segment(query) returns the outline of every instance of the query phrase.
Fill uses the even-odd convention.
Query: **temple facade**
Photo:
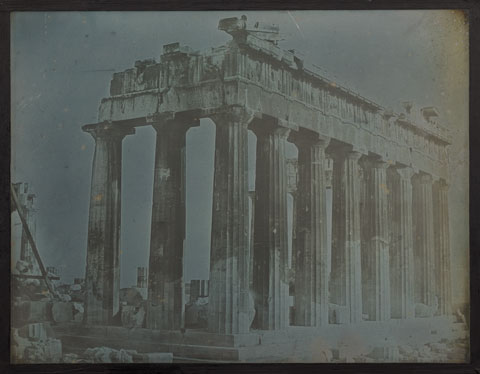
[[[109,325],[119,311],[122,141],[127,136],[134,136],[136,126],[152,126],[156,131],[156,144],[148,283],[146,328],[176,331],[184,326],[185,297],[183,271],[183,249],[185,237],[185,133],[203,118],[210,118],[216,125],[208,311],[208,331],[218,334],[243,334],[251,330],[284,330],[291,324],[316,327],[327,325],[415,318],[425,315],[449,315],[452,307],[448,202],[448,156],[449,134],[435,120],[439,113],[432,106],[418,110],[406,102],[404,114],[395,113],[328,79],[294,53],[278,47],[278,30],[273,27],[249,27],[245,17],[220,20],[219,29],[232,35],[232,41],[201,54],[177,43],[165,45],[159,62],[153,60],[137,61],[134,68],[113,75],[109,96],[100,103],[98,123],[83,126],[95,139],[89,219],[86,276],[85,323]],[[248,130],[257,136],[255,192],[248,191]],[[288,261],[287,193],[294,197],[294,239],[292,261]],[[286,159],[285,146],[288,141],[298,148],[298,159],[293,163]],[[289,284],[294,283],[294,318],[289,318]],[[331,191],[331,209],[327,205],[327,189]],[[249,198],[254,199],[254,212],[249,211]],[[327,227],[329,209],[331,213],[331,231]],[[253,221],[249,238],[249,214]]]

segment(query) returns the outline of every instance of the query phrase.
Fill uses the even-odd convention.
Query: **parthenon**
[[[156,131],[156,144],[146,318],[146,329],[177,330],[184,328],[185,296],[183,271],[185,230],[185,132],[204,118],[212,119],[216,127],[208,308],[208,333],[228,335],[245,334],[255,330],[286,330],[289,325],[319,328],[331,324],[353,324],[361,322],[450,315],[452,311],[448,201],[448,147],[450,140],[446,129],[437,123],[438,111],[432,106],[418,111],[408,102],[403,113],[396,113],[330,80],[294,52],[279,47],[279,29],[258,24],[249,27],[246,17],[221,19],[218,27],[233,37],[227,44],[199,53],[177,43],[165,45],[159,62],[152,59],[136,62],[133,68],[114,74],[110,86],[110,96],[101,101],[97,123],[82,126],[95,140],[88,233],[84,324],[109,326],[119,311],[122,142],[126,136],[135,135],[135,127],[152,126]],[[298,159],[295,164],[295,234],[291,270],[288,265],[287,226],[288,161],[284,151],[288,141],[298,148]],[[255,194],[248,195],[247,131],[252,131],[257,137]],[[331,166],[332,215],[331,243],[328,242],[326,197],[327,165]],[[290,282],[294,284],[293,318],[288,303]],[[254,212],[249,211],[249,195],[254,197]],[[249,215],[255,220],[249,239]]]

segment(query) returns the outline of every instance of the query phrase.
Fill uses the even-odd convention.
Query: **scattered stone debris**
[[[84,302],[84,283],[83,279],[76,278],[74,282],[77,282],[73,284],[61,284],[56,287],[57,291],[64,302],[65,301]]]
[[[432,317],[437,313],[439,306],[438,301],[438,297],[436,296],[435,295],[433,304],[431,305],[432,306],[421,303],[416,303],[415,306],[415,317],[423,318],[427,318]]]
[[[105,347],[97,347],[95,348],[89,348],[84,352],[84,356],[88,359],[95,363],[133,363],[133,358],[131,353],[123,349],[117,350],[111,348]]]
[[[103,346],[99,347],[89,348],[84,351],[82,355],[71,353],[65,354],[62,359],[62,363],[169,363],[173,362],[173,353],[162,353],[158,352],[152,353],[139,353],[135,350],[129,350],[121,349],[119,350]]]
[[[365,357],[369,357],[377,361],[379,360],[389,362],[398,362],[400,357],[399,348],[398,346],[385,346],[383,347],[376,347]]]
[[[34,323],[26,325],[21,328],[12,328],[12,335],[11,354],[13,363],[57,363],[61,361],[62,357],[62,345],[60,340],[54,338],[53,330],[51,328],[48,323]]]
[[[82,358],[78,355],[73,353],[68,353],[62,356],[62,363],[68,363],[72,364],[79,363],[94,363],[90,360],[89,360]]]
[[[12,331],[11,358],[14,363],[54,363],[65,362],[62,356],[62,342],[55,335],[51,325],[56,324],[69,323],[74,321],[81,322],[83,318],[83,286],[79,283],[72,285],[60,285],[53,283],[56,294],[55,298],[51,295],[45,282],[35,271],[35,267],[31,261],[20,260],[15,264],[15,269],[19,275],[12,278],[15,298],[12,303]],[[52,277],[57,276],[50,266],[48,276]],[[72,302],[72,298],[80,301]],[[74,359],[67,357],[67,361]]]
[[[52,316],[52,320],[57,323],[72,321],[73,319],[73,303],[69,302],[52,302],[51,311]]]
[[[66,340],[62,346],[62,341],[55,336],[54,327],[64,324],[81,324],[84,320],[84,279],[76,279],[74,284],[54,284],[59,297],[55,299],[51,297],[43,280],[17,276],[13,281],[17,291],[13,300],[12,327],[12,363],[148,363],[173,362],[173,353],[140,353],[135,350],[117,349],[105,346],[87,348],[82,352]],[[446,336],[437,323],[427,330],[432,339],[429,343],[415,345],[408,343],[397,344],[389,340],[380,346],[369,346],[350,337],[342,339],[338,345],[329,346],[325,340],[315,340],[307,349],[301,344],[297,345],[294,356],[298,362],[363,363],[386,362],[465,362],[468,358],[468,314],[458,308],[452,320],[451,334]],[[146,313],[146,293],[144,288],[132,287],[120,290],[120,312],[116,324],[128,329],[140,329],[145,327]],[[185,316],[186,328],[201,329],[207,327],[208,305],[208,292],[197,292],[186,305]],[[346,311],[344,306],[329,304],[330,323],[342,323],[346,317]],[[435,313],[436,305],[429,307],[422,304],[416,304],[416,317],[430,318]],[[30,267],[26,261],[17,261],[16,269],[20,274],[29,275]]]
[[[132,287],[128,288],[124,288],[120,290],[120,296],[119,294],[120,302],[127,305],[139,306],[142,305],[145,299],[143,295],[141,290],[135,287]]]
[[[430,363],[465,362],[468,349],[468,339],[464,338],[460,338],[449,340],[444,338],[441,342],[433,342],[422,345],[393,345],[378,347],[373,347],[367,354],[358,352],[354,353],[349,345],[332,350],[333,356],[329,362],[339,363],[346,362],[366,363],[391,362],[417,362]]]
[[[185,323],[187,327],[194,328],[200,328],[207,327],[208,319],[208,297],[200,297],[190,304],[186,304],[185,317]]]
[[[128,328],[140,328],[145,326],[146,308],[146,288],[134,287],[120,289],[120,297],[119,295],[121,306],[120,314],[121,326]]]
[[[329,306],[329,323],[334,324],[343,324],[348,322],[348,311],[346,307],[338,304],[330,303]]]
[[[84,311],[84,307],[82,303],[74,302],[72,303],[73,307],[73,318],[75,322],[81,322],[83,321]]]
[[[26,261],[20,260],[18,260],[16,264],[16,269],[20,274],[24,274],[31,271],[33,268],[32,264]]]
[[[172,363],[173,361],[173,354],[171,353],[165,353],[161,352],[163,353],[150,353],[134,355],[133,358],[134,358],[134,362],[139,363]]]
[[[144,326],[145,316],[146,314],[144,306],[123,305],[121,309],[121,322],[123,327],[130,328],[139,328]]]

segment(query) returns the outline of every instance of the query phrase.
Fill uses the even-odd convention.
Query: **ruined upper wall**
[[[110,90],[111,97],[104,99],[100,107],[99,120],[126,120],[167,112],[197,111],[199,118],[229,105],[240,105],[254,112],[264,114],[278,119],[281,125],[296,129],[303,127],[352,145],[365,153],[371,152],[389,160],[417,167],[421,170],[444,176],[447,158],[446,147],[449,143],[449,137],[446,130],[435,122],[437,114],[434,108],[424,108],[421,112],[407,105],[405,113],[399,114],[390,111],[352,91],[333,82],[322,76],[313,65],[309,65],[292,52],[280,48],[277,44],[279,38],[274,30],[249,30],[244,20],[235,18],[220,21],[219,28],[231,34],[234,38],[226,45],[200,53],[174,43],[165,46],[159,62],[153,60],[137,61],[134,68],[113,75]]]

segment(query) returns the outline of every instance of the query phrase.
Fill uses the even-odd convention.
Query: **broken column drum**
[[[248,333],[250,329],[275,330],[288,328],[289,304],[287,194],[292,187],[287,184],[285,145],[289,139],[298,147],[298,177],[296,188],[294,267],[294,325],[323,326],[329,322],[329,311],[334,311],[336,323],[357,323],[365,319],[413,318],[414,303],[421,303],[433,308],[438,303],[435,314],[451,313],[450,247],[447,194],[449,133],[435,121],[435,108],[422,111],[426,116],[413,120],[411,105],[407,113],[397,114],[387,111],[380,105],[329,80],[294,53],[280,48],[278,29],[250,28],[245,17],[220,20],[219,27],[233,37],[227,44],[204,52],[196,52],[177,43],[165,45],[159,60],[137,61],[134,67],[113,75],[109,96],[101,101],[97,123],[83,126],[95,138],[87,253],[85,322],[91,324],[111,324],[118,310],[121,180],[121,146],[123,137],[141,126],[154,126],[157,132],[148,278],[147,328],[177,330],[184,326],[183,248],[185,236],[185,135],[189,126],[203,118],[210,118],[216,126],[208,312],[208,331],[219,334]],[[252,193],[254,212],[249,212],[248,169],[248,128],[257,135],[256,184]],[[332,159],[332,244],[328,243],[325,173],[325,153]],[[249,213],[253,214],[249,241]]]

